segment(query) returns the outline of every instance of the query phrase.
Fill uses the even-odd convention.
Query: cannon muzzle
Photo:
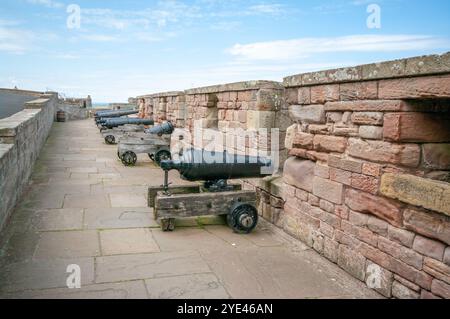
[[[173,160],[161,161],[160,167],[165,171],[178,170],[182,178],[189,181],[216,181],[241,178],[255,178],[267,176],[268,174],[264,172],[263,168],[269,169],[272,163],[269,158],[248,156],[233,154],[226,152],[214,152],[196,149],[189,149],[184,151],[182,156],[177,160]]]
[[[165,123],[156,126],[152,128],[146,130],[145,133],[150,134],[154,134],[160,136],[167,134],[168,135],[172,134],[175,128],[171,122],[163,122]]]

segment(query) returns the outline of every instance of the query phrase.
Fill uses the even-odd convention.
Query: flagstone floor
[[[174,232],[162,232],[154,220],[146,199],[148,185],[162,184],[163,174],[145,155],[139,155],[137,167],[124,167],[116,155],[117,147],[105,144],[92,120],[55,124],[37,163],[28,189],[17,206],[7,226],[0,235],[0,298],[218,298],[381,298],[377,294],[339,268],[297,241],[293,240],[271,225],[261,222],[256,231],[249,235],[237,235],[216,219],[181,221]],[[69,289],[66,283],[70,274],[67,270],[68,265],[79,265],[81,272],[81,289]],[[175,171],[171,176],[172,183],[181,183]]]

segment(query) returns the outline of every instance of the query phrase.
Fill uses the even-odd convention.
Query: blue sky
[[[450,0],[392,0],[367,1],[363,0],[307,0],[303,1],[265,0],[190,0],[130,1],[108,0],[1,0],[0,5],[0,87],[15,87],[37,90],[55,90],[70,96],[84,96],[90,93],[97,102],[125,101],[130,96],[238,81],[263,79],[281,81],[284,76],[305,72],[413,56],[450,51]],[[368,5],[376,4],[380,10],[380,28],[368,28],[367,21],[373,11],[368,12]],[[73,11],[67,12],[69,4],[76,4],[81,10],[79,27],[69,28],[67,22]]]

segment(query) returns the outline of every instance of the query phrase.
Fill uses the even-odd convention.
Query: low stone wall
[[[42,94],[40,98],[29,102],[25,104],[25,109],[8,118],[0,120],[0,230],[4,226],[11,212],[18,201],[30,178],[34,164],[47,138],[53,123],[57,101],[57,94]]]
[[[57,104],[56,105],[56,111],[65,111],[66,121],[70,121],[81,120],[89,118],[90,114],[89,113],[89,109],[88,109],[84,107],[80,107],[78,104],[68,103],[63,100],[59,100]]]

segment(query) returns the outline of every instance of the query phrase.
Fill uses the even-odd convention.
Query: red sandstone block
[[[436,295],[446,299],[450,299],[450,285],[447,284],[441,281],[434,279],[436,280],[433,280],[431,288],[432,293]]]
[[[376,178],[369,176],[360,174],[352,173],[351,184],[351,186],[355,188],[374,195],[378,193],[379,184],[379,180]]]
[[[286,100],[287,103],[290,104],[299,104],[298,97],[299,91],[298,93],[298,88],[287,88],[285,92]]]
[[[308,195],[309,193],[301,189],[297,188],[295,192],[295,194],[296,198],[297,198],[302,201],[307,201],[308,199]]]
[[[352,123],[359,125],[383,125],[383,118],[384,114],[381,112],[356,112],[352,113],[351,118]]]
[[[328,164],[329,166],[352,172],[359,173],[363,172],[362,171],[362,162],[356,160],[340,158],[340,157],[334,155],[330,155],[329,158]]]
[[[422,290],[421,293],[420,299],[426,299],[424,300],[431,299],[429,300],[436,299],[443,299],[433,294],[432,293],[425,290]]]
[[[343,220],[342,222],[341,220],[341,230],[345,233],[349,235],[351,235],[355,237],[359,240],[363,242],[372,246],[376,247],[378,242],[378,236],[369,230],[365,228],[360,227],[353,225],[350,223]]]
[[[334,214],[338,216],[342,219],[347,220],[349,219],[349,209],[345,206],[335,206],[335,210]]]
[[[392,296],[398,299],[419,299],[420,295],[416,292],[410,289],[406,286],[396,281],[394,281],[392,287]]]
[[[343,190],[344,189],[342,184],[338,183],[318,177],[315,177],[313,181],[313,194],[321,198],[338,205],[342,204]]]
[[[394,275],[394,279],[399,282],[403,285],[414,291],[419,292],[420,292],[421,288],[417,285],[406,279],[398,275]]]
[[[367,227],[372,231],[382,236],[387,236],[388,232],[388,228],[389,224],[383,220],[380,219],[374,216],[369,216],[367,223]]]
[[[381,163],[388,163],[410,167],[417,167],[420,162],[420,147],[416,144],[395,144],[379,141],[365,141],[360,139],[350,138],[349,141],[348,152],[350,156]]]
[[[441,261],[443,260],[444,253],[445,249],[445,245],[439,242],[417,235],[415,238],[413,245],[413,249],[426,256],[428,256]]]
[[[339,137],[322,135],[315,135],[313,141],[314,145],[314,149],[318,151],[329,152],[335,152],[342,153],[345,151],[347,144],[347,139],[343,137]]]
[[[413,250],[405,247],[399,244],[382,237],[380,237],[378,243],[378,248],[392,256],[417,269],[421,271],[423,264],[423,256],[422,256]]]
[[[446,216],[439,214],[431,212],[414,210],[412,209],[407,209],[404,213],[404,224],[406,228],[427,237],[439,240],[450,246],[450,219]]]
[[[319,207],[323,210],[329,213],[330,213],[334,214],[335,210],[335,205],[325,200],[321,199],[319,203]]]
[[[432,277],[424,272],[418,270],[408,265],[403,262],[398,260],[386,253],[365,243],[361,243],[356,249],[364,256],[372,261],[389,270],[396,274],[397,274],[418,285],[423,288],[430,290],[431,288]]]
[[[378,112],[397,111],[401,111],[409,108],[406,102],[399,100],[395,101],[387,100],[377,100],[373,101],[369,100],[365,100],[361,101],[351,101],[329,102],[325,103],[325,111],[339,111],[370,112]]]
[[[428,113],[389,113],[384,116],[384,127],[383,136],[386,140],[406,142],[431,142],[435,143],[440,142],[449,142],[450,140],[450,117],[447,115]]]
[[[315,176],[322,177],[320,178],[328,179],[330,176],[330,170],[328,166],[319,164],[316,164],[315,169],[314,167],[314,172]]]
[[[400,208],[401,206],[395,201],[391,200],[381,197],[372,195],[359,191],[351,189],[347,189],[345,196],[345,202],[348,207],[353,210],[362,213],[374,215],[388,222],[393,225],[401,227],[402,223],[402,214]]]
[[[339,86],[338,84],[334,84],[332,85],[323,85],[315,86],[311,87],[311,103],[314,104],[322,104],[326,102],[333,101],[338,101],[339,99]]]
[[[450,170],[450,144],[422,144],[423,156],[423,166],[427,168],[433,169],[446,170]]]
[[[313,206],[319,206],[320,199],[318,197],[311,194],[308,194],[308,203]]]
[[[415,234],[412,232],[389,225],[387,237],[391,240],[400,244],[407,247],[412,248],[414,240]]]
[[[447,247],[444,254],[444,260],[443,260],[446,265],[450,266],[450,247]]]
[[[352,173],[351,172],[335,168],[330,168],[330,179],[337,182],[350,186],[351,184]]]
[[[333,238],[334,234],[334,228],[330,225],[325,222],[321,221],[320,223],[320,227],[319,229],[321,233],[330,238]]]
[[[340,100],[354,100],[377,99],[378,95],[378,85],[377,81],[371,81],[369,82],[363,82],[345,83],[340,85]]]
[[[365,214],[357,213],[359,212],[350,211],[349,216],[349,220],[350,224],[357,226],[362,227],[366,226],[368,222],[369,215]]]
[[[298,101],[300,105],[312,104],[311,103],[311,91],[310,87],[302,87],[298,89]]]
[[[338,258],[339,244],[338,242],[326,237],[325,236],[324,243],[324,250],[323,252],[325,257],[331,261],[335,263],[337,263]]]
[[[327,135],[332,131],[332,126],[330,125],[320,125],[312,124],[308,126],[308,132],[312,134],[316,134]]]
[[[363,163],[362,166],[362,174],[375,177],[380,177],[381,173],[381,167],[379,164],[369,163]]]
[[[449,266],[434,259],[426,257],[424,261],[424,271],[436,278],[447,283],[448,284],[450,284],[450,268]]]
[[[234,102],[238,100],[238,92],[229,92],[229,100],[230,102]]]
[[[295,135],[293,143],[294,148],[299,148],[312,149],[313,147],[313,145],[314,135],[306,133],[301,132],[297,132]]]
[[[430,98],[450,98],[450,78],[449,74],[444,76],[435,76],[411,78],[393,79],[379,81],[379,99],[407,99]]]

